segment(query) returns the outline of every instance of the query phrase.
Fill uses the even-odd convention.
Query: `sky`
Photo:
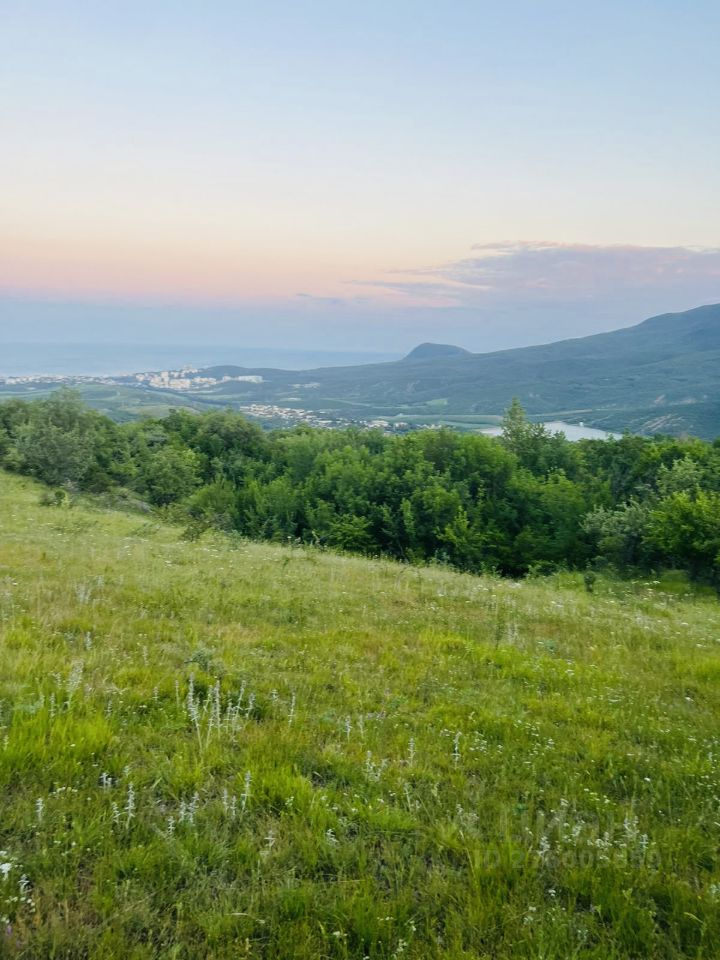
[[[603,3],[391,0],[365,2],[178,0],[1,0],[0,10],[0,341],[211,342],[257,347],[403,351],[427,339],[485,351],[627,326],[654,314],[720,301],[720,76],[717,54],[720,6],[715,0],[607,0]]]

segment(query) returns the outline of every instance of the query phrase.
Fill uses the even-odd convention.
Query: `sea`
[[[0,376],[116,376],[122,374],[227,364],[257,368],[269,367],[290,370],[382,362],[400,359],[401,354],[367,352],[280,349],[192,343],[176,344],[171,343],[149,344],[70,342],[58,343],[0,342]]]

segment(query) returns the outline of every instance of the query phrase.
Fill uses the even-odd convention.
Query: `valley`
[[[474,354],[455,346],[423,343],[402,360],[303,370],[239,367],[230,363],[206,368],[191,367],[114,376],[6,377],[0,380],[0,397],[43,397],[62,384],[78,388],[86,402],[118,420],[162,413],[177,407],[198,410],[232,407],[270,427],[303,422],[327,427],[377,426],[390,432],[411,427],[446,425],[475,432],[494,426],[514,397],[518,397],[532,419],[547,422],[558,421],[618,433],[693,435],[712,440],[720,431],[720,304],[652,318],[637,325],[604,334],[493,353]]]

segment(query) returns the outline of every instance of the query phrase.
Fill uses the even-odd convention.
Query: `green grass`
[[[0,916],[0,956],[43,958],[536,958],[717,957],[720,951],[720,610],[715,600],[664,585],[600,582],[591,596],[574,575],[517,583],[216,537],[191,543],[152,517],[106,511],[92,505],[41,507],[38,485],[0,473]]]

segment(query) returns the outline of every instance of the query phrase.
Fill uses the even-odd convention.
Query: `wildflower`
[[[241,798],[241,812],[245,811],[250,794],[250,787],[252,779],[250,771],[246,771],[244,778],[244,789]]]
[[[538,853],[540,860],[544,863],[548,860],[551,849],[551,845],[546,835],[542,835],[539,842]]]
[[[71,670],[66,683],[67,698],[66,705],[69,707],[73,697],[77,691],[82,680],[83,670],[84,666],[82,661],[75,661],[72,666]]]
[[[460,758],[460,752],[459,747],[461,735],[461,731],[457,731],[454,737],[453,744],[453,761],[456,766],[459,762]]]
[[[131,821],[135,816],[135,811],[136,807],[134,786],[129,782],[128,787],[125,809],[126,819],[126,826],[129,827]]]

